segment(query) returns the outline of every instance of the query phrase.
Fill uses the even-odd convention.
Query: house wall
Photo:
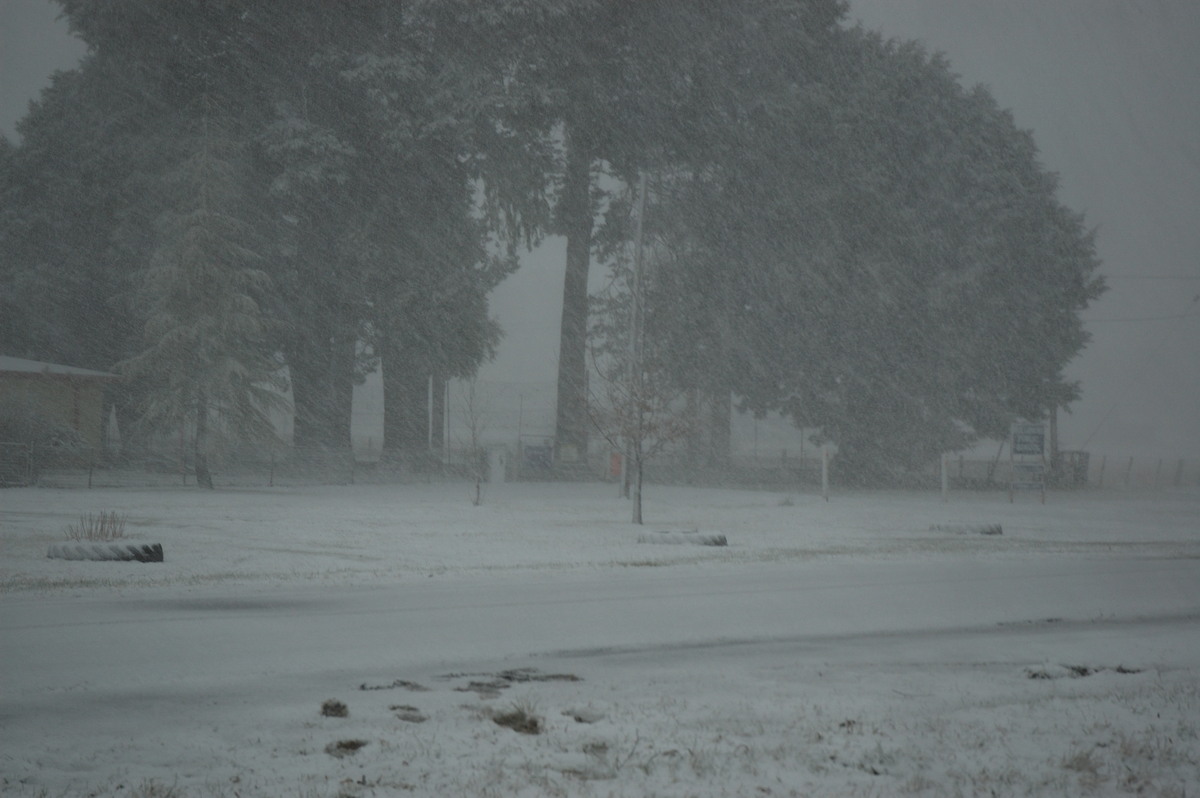
[[[0,378],[0,404],[24,405],[47,420],[69,427],[77,431],[88,445],[98,449],[103,443],[103,407],[104,385],[100,381],[58,376],[12,374],[2,374]]]

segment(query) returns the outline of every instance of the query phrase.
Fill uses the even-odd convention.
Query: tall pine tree
[[[199,120],[199,130],[183,140],[190,152],[169,175],[163,190],[168,209],[158,218],[156,248],[140,283],[147,314],[143,349],[118,365],[121,371],[146,386],[140,422],[157,432],[172,432],[187,426],[193,433],[193,463],[198,486],[213,488],[209,457],[215,430],[239,441],[270,441],[275,435],[269,411],[282,406],[280,369],[260,302],[269,290],[269,281],[261,268],[244,185],[249,171],[247,147],[213,110],[210,98],[200,98],[209,107]]]

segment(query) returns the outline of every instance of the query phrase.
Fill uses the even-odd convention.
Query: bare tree
[[[464,390],[460,398],[460,411],[467,429],[467,475],[474,479],[474,493],[473,506],[481,505],[483,496],[482,485],[487,465],[486,454],[482,441],[487,413],[487,403],[480,394],[477,377],[473,376],[465,383]]]
[[[698,419],[692,404],[687,402],[685,392],[674,385],[664,370],[643,362],[640,368],[629,369],[622,364],[613,364],[606,368],[596,367],[605,394],[592,397],[590,417],[598,432],[614,449],[625,452],[625,461],[632,501],[632,524],[643,524],[642,492],[645,464],[671,444],[694,434],[697,427]]]

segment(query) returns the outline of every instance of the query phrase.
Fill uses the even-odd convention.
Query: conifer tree
[[[140,292],[147,316],[142,348],[118,368],[145,387],[140,423],[157,432],[167,433],[187,427],[193,431],[193,462],[198,486],[213,488],[209,457],[215,432],[239,441],[269,442],[275,434],[268,412],[282,407],[280,370],[260,301],[269,289],[269,280],[259,266],[260,261],[244,189],[247,166],[247,149],[219,120],[207,115],[200,117],[200,130],[186,141],[191,151],[168,176],[163,192],[169,204],[156,225],[157,243],[147,268],[140,274]]]

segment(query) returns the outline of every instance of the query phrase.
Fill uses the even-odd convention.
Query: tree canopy
[[[850,479],[874,482],[923,465],[942,451],[958,449],[980,436],[1003,438],[1015,418],[1038,419],[1077,396],[1078,387],[1065,381],[1061,371],[1087,341],[1078,313],[1103,290],[1092,238],[1080,216],[1058,203],[1056,178],[1041,166],[1031,134],[1018,128],[983,87],[963,88],[944,60],[921,49],[851,28],[826,53],[819,83],[797,84],[796,101],[770,109],[741,127],[740,146],[720,165],[664,177],[658,213],[674,257],[663,259],[650,301],[653,324],[675,356],[680,381],[738,394],[743,407],[757,413],[780,411],[839,447],[839,466]]]
[[[487,293],[516,266],[517,248],[557,232],[567,241],[558,389],[558,454],[587,452],[587,275],[593,258],[613,263],[630,240],[629,188],[647,175],[645,329],[656,370],[723,411],[732,395],[749,412],[779,411],[838,447],[841,468],[860,480],[880,479],[980,436],[1000,436],[1015,417],[1036,418],[1078,396],[1062,370],[1087,342],[1078,313],[1101,292],[1094,243],[1080,215],[1058,202],[1056,177],[1041,166],[1033,139],[982,87],[965,88],[940,56],[845,25],[840,0],[553,0],[362,2],[60,0],[71,27],[91,48],[80,69],[58,75],[22,125],[22,145],[0,147],[0,281],[6,343],[18,352],[104,369],[124,360],[145,377],[143,407],[244,408],[283,358],[293,390],[296,446],[349,453],[350,400],[355,379],[382,363],[385,381],[385,446],[421,450],[429,380],[469,375],[492,354],[501,332],[488,314]]]
[[[451,25],[472,6],[446,2],[399,5],[381,0],[333,7],[326,3],[241,3],[62,0],[70,26],[91,48],[79,69],[60,75],[22,125],[23,144],[5,153],[4,189],[17,200],[4,220],[6,300],[19,307],[24,296],[38,300],[14,322],[10,346],[103,369],[122,359],[143,364],[160,346],[140,334],[160,311],[134,298],[162,297],[160,264],[164,252],[187,252],[185,280],[231,287],[250,253],[265,346],[284,355],[295,403],[295,443],[300,447],[349,451],[350,400],[354,381],[387,352],[393,376],[466,375],[491,354],[498,332],[487,311],[487,293],[515,264],[513,252],[474,201],[478,182],[486,178],[488,202],[497,207],[514,192],[501,145],[513,147],[491,120],[504,114],[502,71],[449,35]],[[195,168],[199,151],[237,152],[237,169],[222,176],[241,209],[236,217],[210,206],[202,225],[179,222],[179,176]],[[220,221],[234,223],[247,235],[213,234],[202,258],[194,238]],[[425,390],[392,397],[393,408],[425,400]],[[232,304],[195,305],[196,313],[232,313]],[[154,368],[181,371],[183,361],[162,357]],[[220,128],[219,140],[196,132],[202,125]],[[165,383],[159,380],[140,383],[153,394]],[[76,354],[90,340],[105,348]],[[223,328],[224,320],[211,318],[208,330]],[[253,252],[236,242],[252,237]],[[195,203],[182,217],[197,219]],[[231,160],[207,158],[209,167]]]

